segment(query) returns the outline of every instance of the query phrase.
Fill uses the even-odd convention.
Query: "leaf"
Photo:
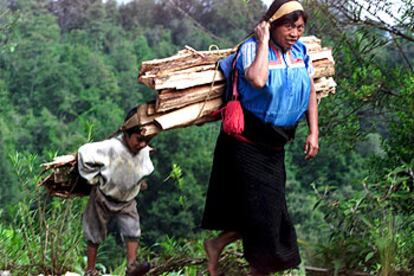
[[[322,202],[322,200],[318,200],[314,205],[312,209],[313,210],[317,209],[317,208]]]
[[[365,262],[367,262],[372,259],[375,253],[374,252],[370,252],[366,255],[365,260]]]
[[[186,197],[184,196],[179,196],[179,201],[180,205],[185,206],[186,202]]]

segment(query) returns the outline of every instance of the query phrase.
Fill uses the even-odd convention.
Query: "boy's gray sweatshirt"
[[[80,175],[88,181],[92,185],[98,185],[99,189],[106,195],[118,201],[126,202],[131,200],[136,197],[140,189],[139,183],[142,178],[152,173],[154,169],[154,167],[149,155],[151,148],[147,146],[140,150],[137,154],[132,154],[123,140],[122,134],[119,136],[103,141],[85,144],[78,149],[78,167]]]

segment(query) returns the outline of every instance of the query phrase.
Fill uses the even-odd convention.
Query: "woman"
[[[205,242],[205,248],[208,259],[208,270],[211,276],[218,275],[218,262],[220,254],[226,245],[242,238],[245,259],[250,263],[250,275],[267,275],[274,272],[297,267],[300,262],[295,230],[287,211],[285,196],[285,186],[284,145],[293,138],[296,126],[299,120],[306,115],[309,128],[309,134],[304,145],[305,159],[313,158],[318,153],[318,120],[316,96],[311,77],[312,69],[305,45],[298,40],[303,33],[307,16],[299,2],[286,0],[275,0],[261,22],[255,29],[255,36],[248,39],[241,45],[237,61],[239,97],[245,114],[245,128],[242,139],[228,135],[221,131],[217,141],[202,225],[206,229],[223,231],[218,236]]]

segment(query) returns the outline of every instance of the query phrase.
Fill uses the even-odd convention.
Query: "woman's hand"
[[[257,38],[259,43],[265,44],[267,48],[267,46],[270,38],[270,25],[268,22],[264,21],[263,21],[256,26],[255,30],[256,38]]]
[[[310,133],[307,138],[305,143],[304,150],[305,156],[305,160],[308,160],[316,156],[319,150],[318,137],[318,136],[319,135]]]

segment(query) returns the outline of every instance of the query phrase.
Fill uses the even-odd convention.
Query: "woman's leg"
[[[217,270],[219,258],[221,253],[226,246],[231,243],[237,240],[241,237],[239,233],[235,232],[224,231],[216,237],[208,240],[204,242],[204,246],[207,256],[208,260],[208,264],[207,268],[210,276],[217,276],[218,274]]]

